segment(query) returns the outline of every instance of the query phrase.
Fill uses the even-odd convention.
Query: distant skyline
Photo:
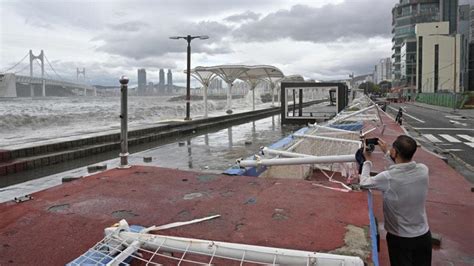
[[[116,85],[121,74],[129,75],[132,84],[137,84],[137,69],[146,68],[148,81],[158,83],[160,68],[173,70],[174,84],[185,85],[185,76],[183,71],[186,67],[186,42],[182,40],[169,40],[170,35],[210,35],[209,40],[193,40],[192,45],[192,67],[225,64],[269,64],[280,68],[286,75],[299,74],[307,78],[322,80],[349,78],[348,73],[369,74],[379,59],[391,56],[391,8],[399,1],[387,0],[292,0],[255,1],[251,0],[206,0],[110,1],[45,0],[27,1],[0,0],[0,72],[16,63],[31,49],[37,55],[42,48],[55,69],[61,76],[72,80],[76,79],[76,68],[86,68],[87,79],[93,84]],[[30,74],[27,68],[22,74]],[[21,66],[29,64],[27,59]]]

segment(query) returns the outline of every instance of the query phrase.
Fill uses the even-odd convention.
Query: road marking
[[[426,122],[413,116],[405,112],[404,111],[403,116],[407,116],[421,123],[425,123]],[[388,107],[397,112],[398,112],[398,110],[390,106],[388,106]],[[403,107],[402,109],[404,109]]]
[[[462,116],[444,116],[447,118],[457,120],[465,120],[466,118]]]
[[[472,137],[468,135],[458,134],[457,136],[466,140],[469,142],[474,142],[474,137]]]
[[[432,142],[441,142],[441,140],[440,140],[431,134],[423,134],[423,136],[427,139]]]
[[[455,152],[456,151],[464,151],[461,149],[444,149],[447,151]]]
[[[438,130],[455,131],[474,131],[474,129],[464,128],[424,128],[416,127],[412,129],[421,130]]]
[[[472,143],[464,143],[467,145],[471,147],[472,148],[474,148],[474,142],[470,142]]]
[[[449,120],[450,123],[455,124],[462,125],[463,126],[467,126],[467,123],[463,123],[453,120]]]
[[[439,134],[441,137],[449,141],[450,142],[456,143],[460,143],[461,141],[447,134]]]

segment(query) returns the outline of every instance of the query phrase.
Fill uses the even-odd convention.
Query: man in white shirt
[[[402,265],[431,265],[431,235],[428,224],[425,208],[425,203],[428,190],[428,169],[426,165],[411,160],[416,151],[417,145],[415,141],[411,137],[404,135],[400,135],[394,142],[389,151],[386,143],[380,139],[378,143],[381,149],[394,163],[388,169],[372,177],[370,175],[372,162],[368,160],[363,163],[362,172],[360,176],[360,184],[361,188],[372,189],[382,191],[383,197],[384,226],[387,232],[386,236],[391,266]],[[369,154],[363,154],[369,159]]]

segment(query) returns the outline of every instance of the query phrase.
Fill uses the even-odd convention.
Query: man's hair
[[[412,138],[408,136],[404,135],[400,135],[394,142],[392,146],[399,154],[402,159],[407,160],[411,160],[417,148],[417,144],[415,140]]]

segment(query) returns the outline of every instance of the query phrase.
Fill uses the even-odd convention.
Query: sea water
[[[118,132],[120,125],[120,97],[81,97],[48,97],[0,99],[0,148],[20,144],[26,144],[51,139],[95,133],[99,133],[107,131]],[[184,119],[186,112],[184,101],[168,101],[172,96],[129,96],[128,101],[128,111],[129,129],[151,126],[174,119]],[[209,116],[225,115],[226,100],[208,100]],[[233,99],[233,109],[238,111],[251,110],[252,102],[249,96],[242,99]],[[203,116],[205,107],[202,100],[191,102],[191,117],[198,118]],[[261,105],[261,100],[255,101]]]

